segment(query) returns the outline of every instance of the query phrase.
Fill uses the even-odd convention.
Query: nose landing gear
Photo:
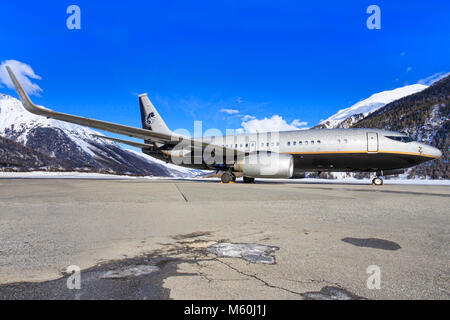
[[[379,186],[383,185],[383,183],[384,183],[382,178],[378,177],[375,177],[372,181],[372,185]]]

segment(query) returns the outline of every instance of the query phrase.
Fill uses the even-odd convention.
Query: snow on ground
[[[258,181],[273,182],[295,183],[314,184],[359,184],[363,185],[366,184],[372,185],[372,179],[357,179],[353,178],[337,179],[326,179],[306,178],[303,179],[257,179]],[[388,180],[384,180],[384,184],[389,185],[406,185],[410,184],[431,185],[450,185],[450,180],[443,180],[421,179],[390,179]]]
[[[53,179],[104,179],[121,180],[144,179],[172,179],[170,178],[161,177],[141,176],[133,176],[119,175],[107,174],[95,173],[73,172],[51,172],[36,171],[32,172],[0,172],[0,178],[22,178]]]
[[[292,179],[258,179],[257,177],[256,182],[260,181],[268,183],[272,182],[276,183],[299,184],[351,184],[372,185],[372,179],[357,179],[353,178],[337,179],[320,179],[314,178]],[[450,185],[450,180],[443,180],[421,179],[407,179],[403,180],[399,179],[392,179],[388,180],[384,180],[384,184],[389,185],[445,185],[443,186]],[[213,177],[209,178],[199,177],[194,178],[186,178],[186,180],[193,180],[216,181],[220,181],[220,178]],[[238,178],[237,181],[241,181],[241,178]]]
[[[151,163],[156,163],[165,166],[171,172],[173,177],[187,177],[185,176],[193,177],[205,174],[210,173],[210,171],[205,171],[196,169],[192,169],[184,167],[179,166],[171,163],[167,163],[158,159],[152,157],[141,152],[138,152],[131,149],[126,149],[126,151],[130,152],[146,160]]]
[[[193,177],[163,177],[141,176],[134,176],[118,175],[94,173],[72,172],[49,172],[36,171],[32,172],[0,172],[0,178],[12,178],[61,179],[90,179],[133,180],[175,180],[208,181],[215,181],[219,182],[221,178],[206,178],[201,176]],[[306,178],[302,179],[257,179],[255,181],[283,183],[316,184],[352,184],[371,185],[371,179],[361,179],[361,180],[353,178],[337,179],[325,179]],[[406,185],[410,184],[429,185],[437,185],[450,186],[450,180],[415,179],[390,179],[383,182],[387,185]],[[238,177],[238,181],[242,180]]]

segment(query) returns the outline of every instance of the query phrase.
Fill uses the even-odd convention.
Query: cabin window
[[[301,145],[302,145],[302,141],[299,141],[298,144]]]
[[[239,147],[238,146],[238,144],[235,144],[235,148]]]
[[[248,144],[244,145],[247,147],[245,148],[248,148]]]
[[[305,141],[306,146],[308,143],[308,141]]]
[[[294,140],[293,145],[296,146],[296,141],[295,142]]]
[[[346,139],[344,139],[344,143],[348,143],[348,140]]]
[[[278,142],[275,144],[278,146],[281,144]]]
[[[317,143],[320,144],[321,142],[321,140],[317,140]]]
[[[287,145],[290,146],[291,144],[290,140],[289,142],[288,140]]]
[[[315,143],[313,139],[311,142],[311,144],[314,144]]]
[[[240,148],[244,147],[242,146],[244,145],[240,144]]]
[[[337,139],[338,143],[341,143],[341,140],[339,139]]]

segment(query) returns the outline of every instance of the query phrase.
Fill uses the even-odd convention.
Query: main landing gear
[[[383,179],[379,177],[375,177],[372,181],[372,185],[379,186],[383,185]]]
[[[229,171],[227,171],[223,173],[221,177],[221,182],[224,183],[233,183],[236,181],[236,177],[233,172]],[[243,183],[249,184],[247,183],[254,183],[255,179],[256,178],[246,177],[244,175],[243,179]]]
[[[236,176],[232,173],[233,172],[227,171],[223,173],[221,177],[221,182],[224,183],[228,183],[233,182],[233,184],[236,180]]]

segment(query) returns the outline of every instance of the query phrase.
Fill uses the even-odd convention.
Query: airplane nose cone
[[[439,149],[435,148],[434,147],[435,153],[437,158],[440,158],[442,155],[443,154]]]
[[[440,158],[442,156],[442,152],[438,149],[437,148],[428,146],[428,148],[427,152],[432,156],[436,158]]]

